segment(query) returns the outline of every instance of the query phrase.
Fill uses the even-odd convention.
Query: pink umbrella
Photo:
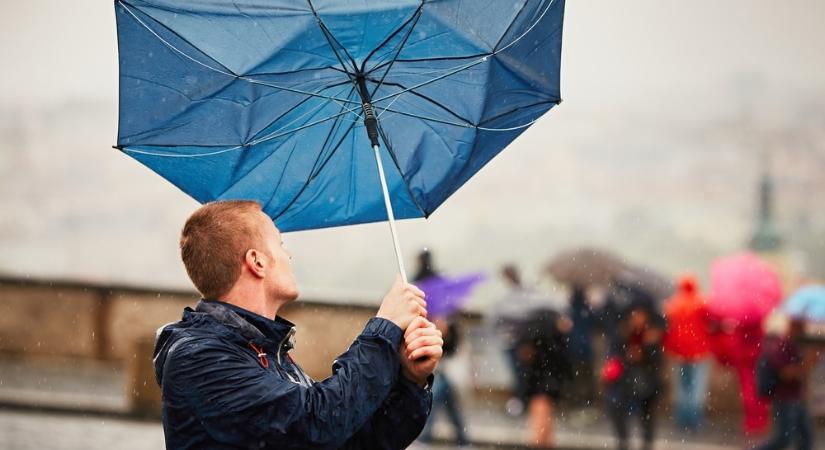
[[[710,270],[711,282],[711,294],[709,300],[708,307],[712,313],[723,319],[731,319],[741,323],[761,322],[773,308],[779,304],[783,296],[780,279],[775,269],[752,253],[742,253],[736,255],[720,258],[713,263]]]

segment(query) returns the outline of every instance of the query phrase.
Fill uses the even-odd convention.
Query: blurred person
[[[778,450],[788,448],[794,443],[797,450],[809,450],[813,448],[814,438],[814,429],[805,399],[806,383],[817,361],[816,354],[812,352],[804,353],[801,341],[805,334],[806,321],[801,318],[791,318],[786,334],[776,337],[769,337],[765,340],[764,347],[757,370],[757,375],[760,393],[765,394],[771,399],[773,408],[773,430],[769,439],[756,447],[757,450]]]
[[[579,286],[572,286],[569,304],[569,317],[572,325],[568,335],[569,341],[570,357],[575,377],[573,381],[574,399],[577,403],[583,403],[590,404],[595,397],[596,389],[593,368],[593,334],[595,323],[594,313],[588,301],[586,288]]]
[[[633,413],[637,413],[642,426],[643,450],[649,450],[653,448],[655,429],[655,416],[654,411],[662,391],[661,369],[662,365],[662,339],[663,331],[659,321],[653,319],[655,314],[646,304],[634,302],[627,307],[616,327],[616,340],[610,348],[609,355],[602,372],[602,378],[606,385],[606,396],[608,412],[611,418],[617,438],[619,450],[628,450],[628,419]]]
[[[524,325],[518,340],[518,356],[526,370],[525,382],[526,387],[529,436],[528,444],[533,447],[546,448],[552,447],[555,441],[554,424],[554,409],[559,400],[566,384],[572,377],[572,370],[567,346],[568,334],[571,327],[570,320],[555,311],[545,309],[533,312],[531,320]]]
[[[616,325],[624,322],[631,307],[642,308],[649,312],[650,326],[659,329],[665,329],[665,319],[659,312],[658,302],[652,293],[630,280],[620,276],[611,282],[609,288],[606,293],[604,303],[595,313],[596,325],[602,332],[607,342],[607,349],[614,348],[622,342],[624,338],[621,332],[621,327]]]
[[[700,295],[698,282],[692,274],[685,274],[677,282],[677,292],[665,303],[665,316],[668,325],[664,338],[664,346],[666,353],[672,357],[677,375],[674,379],[676,395],[676,423],[681,427],[692,432],[697,431],[703,421],[709,371],[708,357],[710,353],[709,335],[710,319],[705,299]]]
[[[442,353],[440,332],[427,319],[423,292],[398,277],[374,316],[344,354],[334,361],[331,377],[317,382],[309,378],[289,355],[296,326],[277,315],[281,308],[299,296],[291,265],[292,256],[285,248],[278,230],[256,201],[225,201],[205,204],[190,216],[183,228],[180,242],[182,259],[191,280],[203,297],[194,309],[185,308],[182,320],[160,329],[155,350],[155,372],[162,391],[165,441],[167,449],[332,448],[369,448],[398,449],[407,447],[424,427],[431,401],[428,385]]]
[[[413,282],[418,282],[439,275],[439,274],[434,267],[432,254],[428,248],[424,248],[418,253],[417,260],[418,266],[415,274],[413,278]]]
[[[756,366],[764,336],[764,331],[760,322],[740,322],[734,319],[722,318],[712,313],[710,313],[710,349],[718,363],[733,370],[736,375],[740,390],[743,414],[743,427],[747,440],[758,436],[764,432],[768,426],[770,406],[768,401],[758,395],[756,385]]]
[[[443,370],[437,370],[435,374],[432,390],[432,407],[429,418],[419,440],[426,443],[432,442],[432,428],[439,410],[444,409],[450,422],[453,426],[456,443],[461,446],[468,444],[464,423],[457,394],[449,377]],[[460,337],[457,319],[452,315],[446,318],[438,318],[433,321],[437,329],[442,333],[443,345],[443,359],[448,360],[454,356],[458,346]],[[414,278],[414,282],[421,282],[441,275],[435,268],[432,252],[425,247],[418,255],[418,266]]]
[[[419,440],[426,443],[432,442],[432,428],[436,420],[438,412],[443,408],[454,430],[455,441],[458,446],[465,446],[469,444],[466,432],[458,396],[453,384],[444,370],[441,368],[436,370],[432,390],[432,408],[426,426],[422,432]],[[453,316],[448,319],[442,318],[435,319],[434,323],[439,331],[441,331],[443,339],[443,358],[446,363],[454,356],[460,341],[460,333],[457,321]]]
[[[505,357],[510,370],[513,382],[511,389],[512,396],[507,402],[506,408],[508,415],[519,416],[526,410],[525,406],[527,402],[527,386],[526,382],[527,370],[518,354],[519,340],[521,331],[530,318],[530,312],[543,304],[547,300],[535,290],[527,286],[523,282],[518,268],[513,264],[503,266],[500,273],[508,289],[508,293],[493,306],[492,315],[495,328],[504,347]]]

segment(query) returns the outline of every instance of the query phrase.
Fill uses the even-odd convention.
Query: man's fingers
[[[423,336],[435,336],[442,337],[441,332],[433,327],[426,326],[428,327],[421,327],[414,329],[408,328],[408,331],[405,335],[405,342],[409,343]]]
[[[439,358],[442,354],[443,351],[441,346],[434,346],[427,346],[423,347],[411,352],[409,359],[413,361],[418,360],[422,358]]]
[[[443,341],[441,337],[437,336],[424,336],[406,344],[406,349],[409,354],[420,348],[431,346],[443,347]]]
[[[424,317],[420,315],[414,319],[408,326],[405,331],[405,339],[418,329],[427,328],[432,324]]]
[[[408,284],[407,286],[408,290],[416,296],[421,298],[425,298],[426,296],[425,292],[416,286],[412,284]]]

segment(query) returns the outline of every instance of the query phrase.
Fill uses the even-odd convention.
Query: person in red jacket
[[[668,325],[664,340],[665,351],[675,360],[676,421],[678,425],[692,432],[697,431],[703,420],[709,368],[708,356],[710,348],[709,325],[709,314],[704,297],[700,296],[698,282],[694,276],[689,274],[681,277],[677,282],[678,290],[665,304],[665,315]]]

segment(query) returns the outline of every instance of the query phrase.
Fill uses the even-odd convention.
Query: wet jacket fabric
[[[684,276],[679,280],[677,293],[667,301],[665,308],[665,315],[668,323],[668,327],[664,339],[664,345],[667,352],[677,356],[686,361],[695,362],[708,356],[710,349],[709,323],[710,317],[705,300],[699,295],[697,279],[690,276]]]
[[[777,375],[777,380],[773,389],[773,398],[782,401],[790,401],[803,399],[803,382],[799,379],[787,379],[779,375],[785,369],[792,366],[801,364],[803,359],[799,345],[792,339],[786,337],[778,339],[768,339],[764,344],[764,350],[769,370]]]
[[[400,362],[397,350],[403,336],[402,330],[390,321],[373,317],[350,348],[333,363],[333,376],[318,382],[311,380],[287,353],[293,346],[291,339],[295,332],[293,324],[281,318],[271,320],[226,303],[204,299],[194,309],[186,308],[181,321],[160,329],[155,349],[155,368],[163,399],[163,423],[167,449],[398,449],[407,447],[417,436],[425,424],[431,405],[431,394],[400,375]]]

